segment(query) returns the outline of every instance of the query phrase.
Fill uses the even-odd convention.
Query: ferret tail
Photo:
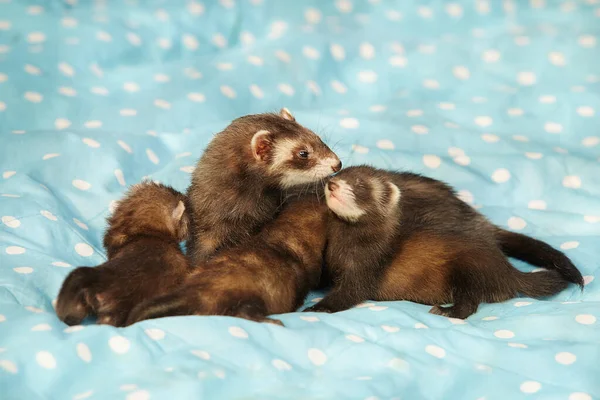
[[[191,315],[195,315],[200,307],[198,296],[186,296],[184,291],[180,293],[173,293],[146,300],[135,306],[131,311],[128,317],[126,325],[130,325],[143,320],[160,318],[172,316]]]
[[[507,256],[512,257],[536,266],[545,268],[549,270],[557,271],[564,280],[578,285],[583,289],[584,281],[582,275],[569,258],[563,253],[544,242],[525,235],[498,228],[496,232],[496,239],[503,253]]]
[[[69,274],[63,283],[58,296],[56,306],[56,312],[58,317],[64,322],[69,325],[75,325],[81,323],[81,321],[93,312],[94,307],[91,303],[91,291],[96,281],[98,272],[95,268],[89,267],[78,267]]]
[[[556,270],[547,270],[533,273],[526,273],[519,271],[515,271],[516,275],[517,289],[518,292],[528,297],[535,298],[540,298],[554,295],[565,289],[568,285],[569,282]]]

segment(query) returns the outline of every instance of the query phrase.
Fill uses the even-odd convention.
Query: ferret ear
[[[388,185],[390,190],[390,199],[388,203],[389,207],[395,207],[399,202],[401,195],[400,189],[393,183],[388,181]]]
[[[185,206],[183,202],[184,201],[179,201],[177,205],[173,210],[171,215],[173,220],[175,223],[179,223],[185,211]]]
[[[286,108],[285,107],[280,110],[280,116],[285,119],[290,121],[294,122],[296,121],[294,117],[290,111]]]
[[[263,161],[266,157],[270,151],[272,147],[271,135],[269,131],[264,130],[260,130],[253,135],[251,142],[251,146],[253,155],[256,160]]]

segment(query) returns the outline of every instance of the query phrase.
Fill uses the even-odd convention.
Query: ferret
[[[183,286],[170,294],[149,300],[135,307],[127,321],[128,325],[142,320],[179,315],[222,315],[238,317],[254,321],[281,324],[279,320],[269,318],[268,315],[292,312],[302,305],[307,293],[319,284],[326,240],[327,208],[323,200],[313,195],[306,195],[289,201],[275,219],[267,223],[257,235],[240,245],[218,251],[212,258],[196,267]]]
[[[553,295],[566,288],[569,282],[583,287],[583,277],[567,256],[545,243],[530,237],[505,230],[492,224],[481,214],[457,197],[452,188],[442,182],[413,173],[386,171],[367,166],[358,166],[345,169],[329,180],[325,189],[326,202],[330,211],[327,239],[326,265],[333,280],[332,290],[320,302],[306,311],[336,312],[347,309],[367,299],[382,301],[405,300],[432,305],[431,313],[463,319],[476,312],[481,302],[502,302],[521,294],[535,298]],[[507,255],[547,269],[537,273],[524,273],[513,267],[508,260]]]
[[[97,267],[78,267],[67,276],[60,290],[57,301],[56,311],[59,318],[69,325],[78,324],[89,315],[96,315],[98,323],[119,326],[123,326],[132,308],[145,299],[168,292],[182,283],[189,270],[189,264],[180,247],[180,242],[187,237],[189,220],[185,207],[186,199],[183,194],[168,186],[151,182],[145,182],[133,186],[122,200],[118,204],[113,214],[108,220],[108,228],[104,238],[104,244],[109,260]]]
[[[218,250],[238,244],[259,231],[264,224],[273,219],[281,204],[286,191],[305,185],[321,183],[322,180],[341,169],[342,163],[334,152],[312,131],[299,124],[288,110],[284,108],[277,114],[261,114],[244,116],[235,120],[223,131],[217,134],[209,144],[196,166],[188,192],[191,220],[190,237],[186,244],[187,252],[194,266],[206,260]]]

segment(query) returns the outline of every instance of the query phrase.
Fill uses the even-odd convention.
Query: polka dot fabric
[[[600,2],[593,0],[458,0],[450,1],[320,0],[292,1],[245,0],[97,1],[73,0],[0,0],[0,385],[3,399],[39,398],[132,400],[185,398],[474,399],[600,399],[600,278]],[[53,307],[61,282],[75,266],[100,264],[106,257],[101,245],[105,218],[128,186],[146,177],[186,189],[197,158],[213,135],[239,115],[290,108],[301,122],[322,134],[347,164],[371,163],[380,167],[419,171],[453,184],[462,199],[503,227],[543,239],[568,254],[585,275],[585,291],[570,287],[550,300],[516,299],[500,304],[484,305],[466,322],[427,314],[428,307],[407,302],[366,303],[337,315],[297,314],[279,316],[287,328],[224,317],[187,317],[147,321],[125,329],[91,325],[68,327],[56,319]],[[518,268],[535,273],[533,268],[517,262]]]

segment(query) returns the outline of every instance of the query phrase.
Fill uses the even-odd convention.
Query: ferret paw
[[[333,309],[332,311],[328,306],[324,305],[321,305],[321,303],[318,303],[302,311],[305,312],[318,312],[329,313],[333,313]]]
[[[429,311],[429,313],[436,315],[444,316],[446,317],[450,317],[451,311],[451,307],[447,307],[447,308],[439,306],[440,305],[434,305]]]
[[[284,327],[284,325],[280,320],[272,318],[265,318],[260,322],[268,323]]]

